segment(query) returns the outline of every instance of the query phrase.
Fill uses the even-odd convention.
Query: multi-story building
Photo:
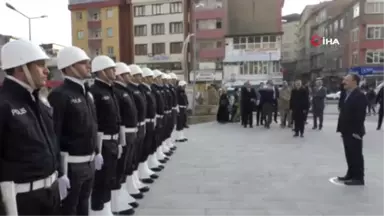
[[[282,57],[281,64],[283,71],[283,73],[285,80],[292,80],[294,77],[294,73],[296,69],[296,59],[297,61],[296,54],[297,46],[296,39],[296,35],[298,28],[298,27],[300,20],[300,15],[298,14],[291,14],[289,15],[283,16],[283,31],[284,33],[282,39]]]
[[[130,0],[69,0],[69,5],[68,7],[71,12],[72,28],[72,44],[83,49],[92,57],[102,54],[107,55],[118,61],[129,63],[132,63],[134,58],[133,53],[133,36],[132,31],[133,27],[132,16],[132,6]]]
[[[222,78],[222,62],[224,57],[225,47],[225,41],[224,37],[225,31],[225,22],[226,11],[224,8],[222,0],[201,0],[195,2],[193,6],[193,23],[196,23],[196,43],[197,41],[196,51],[197,67],[196,82],[221,82]],[[190,73],[190,80],[194,79],[193,73]]]
[[[158,1],[148,0],[132,0],[133,7],[134,25],[133,29],[134,37],[135,63],[147,66],[147,67],[160,69],[167,72],[173,72],[177,74],[182,78],[183,76],[182,69],[184,33],[184,25],[183,2],[179,0],[162,0]]]
[[[284,4],[284,0],[272,0],[264,1],[254,0],[242,1],[240,5],[237,1],[225,0],[225,7],[227,11],[226,21],[228,24],[226,30],[226,41],[224,67],[224,83],[227,85],[240,85],[249,80],[252,84],[256,85],[267,80],[272,80],[277,84],[281,83],[283,77],[280,69],[281,51],[282,23],[282,8]]]

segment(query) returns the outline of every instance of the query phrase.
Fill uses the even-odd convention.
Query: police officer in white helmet
[[[61,70],[65,77],[64,83],[52,91],[48,96],[48,100],[54,111],[54,120],[55,130],[60,146],[64,170],[64,174],[69,176],[70,184],[69,195],[63,200],[62,207],[62,215],[88,215],[89,211],[89,200],[93,184],[95,169],[100,170],[103,162],[100,150],[101,138],[97,143],[97,125],[96,112],[92,98],[84,84],[86,79],[90,77],[90,58],[82,49],[72,46],[66,47],[59,51],[57,58],[58,69]]]
[[[128,66],[130,71],[126,76],[128,82],[126,87],[134,99],[137,111],[137,121],[138,119],[137,128],[138,130],[135,145],[132,163],[132,170],[130,171],[131,175],[128,176],[127,180],[127,184],[128,190],[131,196],[137,199],[143,199],[143,192],[149,191],[149,187],[142,182],[139,178],[138,169],[140,162],[140,157],[142,153],[143,149],[143,145],[145,133],[146,102],[145,96],[139,89],[139,83],[141,82],[142,74],[142,69],[137,65],[133,64]],[[153,183],[153,179],[144,179],[145,183]]]
[[[132,174],[132,152],[136,140],[137,126],[137,110],[134,101],[127,88],[128,77],[130,70],[126,64],[122,62],[118,62],[116,65],[116,78],[113,89],[118,101],[121,119],[121,127],[122,131],[121,138],[125,139],[122,140],[123,150],[122,156],[119,160],[117,166],[117,179],[122,185],[121,189],[112,191],[112,211],[122,215],[130,215],[134,213],[133,208],[126,208],[131,207],[138,208],[138,204],[135,199],[131,196],[127,190],[126,182],[128,174]]]
[[[0,164],[0,186],[7,215],[60,215],[60,198],[58,178],[67,179],[64,175],[58,176],[58,173],[63,173],[60,163],[60,150],[56,140],[52,118],[47,106],[41,102],[38,96],[39,89],[45,85],[49,71],[45,62],[49,58],[39,46],[24,40],[15,40],[4,45],[1,50],[1,57],[2,69],[6,74],[0,94],[0,141],[1,145]]]
[[[112,215],[111,202],[111,190],[115,190],[120,188],[120,183],[116,180],[117,162],[122,152],[122,145],[119,137],[121,121],[118,102],[114,94],[112,86],[115,79],[116,79],[115,71],[116,63],[108,56],[101,55],[94,58],[91,64],[91,70],[95,75],[95,81],[90,90],[93,96],[96,108],[98,128],[98,136],[102,143],[101,153],[103,157],[104,163],[101,170],[96,171],[94,185],[91,197],[91,214]]]
[[[186,116],[188,102],[187,97],[185,92],[185,88],[187,83],[182,80],[178,82],[177,95],[178,106],[177,111],[178,111],[176,129],[176,142],[184,142],[188,140],[185,136],[184,133],[185,126],[187,119],[187,114]]]
[[[170,78],[169,74],[162,73],[161,77],[162,81],[166,99],[168,102],[168,106],[166,112],[165,110],[167,120],[165,134],[163,144],[161,147],[161,151],[159,154],[159,158],[162,158],[162,154],[165,158],[165,160],[168,160],[168,158],[173,152],[173,150],[169,148],[169,143],[171,140],[172,133],[174,128],[176,115],[175,114],[177,101],[176,103],[176,97],[173,91],[170,86],[169,82]]]

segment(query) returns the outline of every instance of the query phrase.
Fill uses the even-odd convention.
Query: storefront
[[[364,80],[366,85],[371,86],[376,86],[382,82],[383,82],[384,78],[383,76],[384,74],[384,66],[357,66],[359,67],[354,67],[349,70],[350,73],[357,73],[361,76],[362,76]]]

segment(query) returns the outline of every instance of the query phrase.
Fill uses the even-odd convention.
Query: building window
[[[367,27],[366,38],[369,39],[384,39],[384,25],[368,25]]]
[[[94,21],[99,21],[100,19],[100,14],[96,12],[97,13],[93,13],[92,16],[91,20]]]
[[[352,65],[358,65],[358,53],[357,52],[353,52],[351,57],[352,59],[351,58]]]
[[[95,55],[97,56],[102,54],[101,50],[102,49],[98,48],[96,49],[95,50]]]
[[[107,18],[108,19],[113,17],[113,9],[109,8],[108,8],[106,12]]]
[[[359,30],[360,29],[356,28],[352,30],[351,31],[351,42],[357,42],[359,38],[358,36],[359,34]]]
[[[355,18],[359,16],[360,14],[360,4],[359,6],[360,2],[359,2],[357,3],[353,6],[353,18]]]
[[[113,32],[112,28],[107,28],[107,37],[113,37]]]
[[[221,61],[217,61],[216,63],[215,61],[215,69],[218,70],[222,70],[223,68],[223,63]]]
[[[135,55],[138,56],[146,56],[148,53],[147,48],[148,48],[147,44],[135,44]]]
[[[170,13],[182,13],[182,9],[183,5],[182,2],[172,2],[174,3],[170,3]]]
[[[152,55],[158,55],[165,54],[165,43],[153,43],[152,46]]]
[[[164,35],[165,33],[165,27],[164,23],[160,23],[162,24],[152,24],[152,35]]]
[[[182,52],[183,42],[171,42],[170,45],[170,53],[173,54],[180,54]]]
[[[222,27],[222,21],[219,19],[209,19],[205,20],[198,20],[197,23],[197,29],[207,30],[216,29],[221,29]]]
[[[216,21],[216,29],[221,29],[222,27],[222,20],[218,19]]]
[[[134,28],[134,36],[147,36],[147,26],[145,25],[135,25]]]
[[[340,19],[340,29],[343,29],[344,27],[344,18]]]
[[[84,37],[84,31],[78,31],[77,34],[77,38],[79,39],[83,39]]]
[[[107,55],[110,56],[114,56],[114,47],[112,46],[108,46],[107,49]]]
[[[152,4],[152,15],[158,15],[162,14],[162,5],[164,4]]]
[[[145,6],[143,5],[141,6],[134,6],[134,16],[136,17],[145,16]]]
[[[82,20],[83,19],[82,12],[76,12],[76,19],[78,20]]]
[[[382,50],[371,50],[373,51],[368,50],[366,53],[366,63],[369,64],[383,64],[384,62],[384,51]]]
[[[365,13],[368,14],[383,14],[384,12],[384,2],[382,1],[380,1],[376,0],[378,1],[374,1],[366,2],[365,5]]]
[[[183,33],[183,23],[181,22],[171,22],[170,25],[170,34],[178,34]]]
[[[216,48],[221,48],[223,46],[223,42],[221,41],[217,41],[216,44]]]

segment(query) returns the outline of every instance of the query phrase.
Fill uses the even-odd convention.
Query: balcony
[[[224,9],[222,8],[201,8],[203,9],[196,10],[195,13],[196,19],[200,20],[213,19],[217,19],[217,18],[221,19],[225,17],[225,13],[226,13]]]
[[[224,58],[225,54],[225,48],[204,48],[206,49],[201,49],[199,52],[199,58],[204,59],[217,59]]]
[[[93,3],[105,2],[109,0],[69,0],[68,3],[70,5],[86,4]]]
[[[224,29],[200,29],[198,30],[197,31],[197,39],[209,39],[224,38],[225,33]]]

